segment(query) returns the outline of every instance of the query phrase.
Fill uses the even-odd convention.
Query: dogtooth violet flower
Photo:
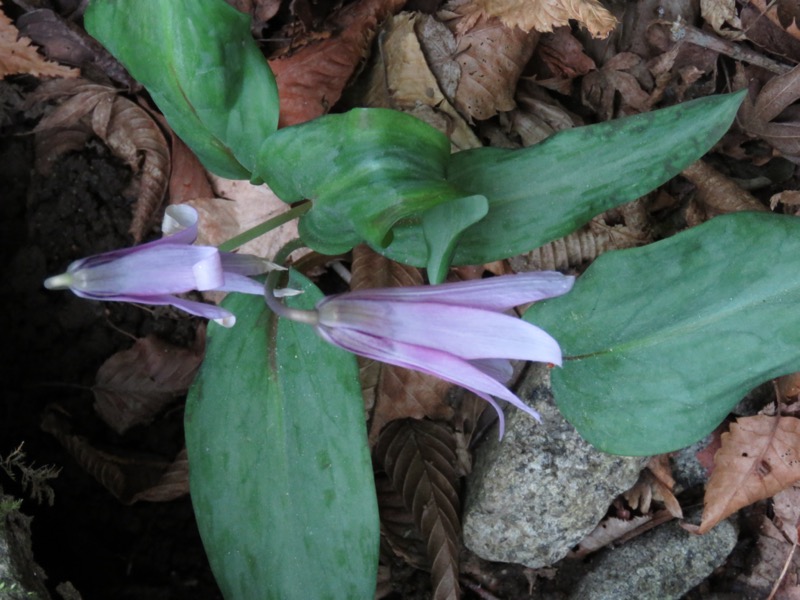
[[[238,292],[263,295],[263,284],[248,277],[280,267],[259,257],[221,252],[216,247],[193,245],[198,235],[198,213],[191,205],[170,205],[166,210],[162,226],[163,238],[126,249],[112,251],[84,258],[71,263],[65,273],[48,278],[43,284],[49,289],[69,289],[79,297],[97,300],[132,302],[154,305],[171,305],[188,313],[213,320],[229,328],[235,323],[235,316],[221,307],[180,298],[174,295],[194,290]]]
[[[505,400],[540,421],[539,415],[505,386],[512,376],[511,358],[562,365],[561,349],[555,339],[538,327],[503,312],[519,305],[564,294],[572,288],[574,277],[551,271],[501,276],[472,281],[425,286],[362,290],[324,297],[313,311],[288,308],[271,295],[270,284],[275,277],[268,279],[265,297],[270,308],[279,315],[312,325],[323,339],[357,355],[432,375],[471,391],[491,404],[499,416],[501,438],[504,430],[504,414],[494,398]]]

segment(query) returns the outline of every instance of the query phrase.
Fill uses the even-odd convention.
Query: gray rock
[[[526,414],[509,409],[505,438],[498,442],[496,432],[490,432],[478,452],[473,470],[467,481],[464,520],[464,543],[476,554],[488,560],[518,563],[534,568],[551,565],[566,555],[602,518],[613,499],[635,483],[647,459],[614,456],[600,452],[584,441],[558,411],[550,393],[548,369],[534,364],[517,393],[541,414],[544,423],[539,424]]]
[[[601,551],[591,562],[587,574],[573,587],[569,596],[569,600],[663,600],[678,599],[709,576],[715,568],[722,564],[733,549],[737,541],[737,528],[728,520],[720,523],[707,534],[700,536],[686,532],[677,522],[671,522],[660,526],[620,547]]]

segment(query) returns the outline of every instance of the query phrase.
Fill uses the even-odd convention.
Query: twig
[[[734,59],[749,63],[763,68],[779,75],[789,72],[793,67],[775,61],[760,54],[749,48],[712,35],[685,23],[679,19],[675,22],[659,21],[659,24],[669,26],[671,38],[674,42],[688,42],[701,47],[709,49]]]

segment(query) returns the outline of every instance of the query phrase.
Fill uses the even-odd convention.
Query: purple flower
[[[429,374],[468,389],[491,404],[499,415],[501,437],[504,430],[504,415],[494,398],[505,400],[539,420],[538,413],[526,405],[505,386],[513,374],[509,358],[562,365],[561,348],[552,337],[538,327],[502,312],[518,305],[564,294],[572,288],[575,278],[556,272],[537,272],[496,277],[474,281],[428,286],[364,290],[324,298],[317,304],[315,313],[281,308],[267,295],[268,305],[284,316],[311,324],[326,341],[361,356]]]
[[[49,278],[43,283],[47,289],[69,289],[80,297],[97,300],[132,302],[154,305],[171,305],[191,314],[212,319],[228,328],[235,323],[235,316],[221,307],[180,298],[174,295],[191,291],[233,291],[254,294],[263,294],[263,284],[248,278],[277,267],[273,264],[259,257],[221,252],[215,247],[193,245],[198,233],[198,216],[196,210],[187,205],[172,205],[167,208],[162,226],[165,236],[158,240],[127,249],[111,251],[75,261],[69,265],[66,273]]]

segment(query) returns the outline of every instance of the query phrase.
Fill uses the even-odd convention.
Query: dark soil
[[[221,599],[212,576],[198,534],[188,496],[170,502],[124,505],[89,475],[55,438],[41,429],[43,414],[57,414],[60,422],[117,461],[133,465],[143,456],[170,462],[183,446],[182,407],[179,403],[150,426],[137,428],[120,437],[94,414],[91,388],[98,367],[116,351],[130,347],[134,338],[153,333],[174,344],[191,345],[198,321],[175,316],[169,308],[155,310],[123,304],[90,302],[76,297],[68,291],[46,291],[41,283],[48,276],[63,272],[71,261],[98,252],[130,245],[131,200],[123,195],[131,175],[100,142],[92,142],[84,151],[61,156],[46,176],[34,172],[32,135],[14,135],[30,129],[22,113],[13,113],[0,132],[0,187],[3,191],[0,207],[0,263],[5,284],[0,294],[3,341],[2,345],[3,393],[0,402],[0,457],[5,457],[22,443],[28,465],[52,465],[62,470],[52,483],[54,504],[32,500],[30,492],[0,470],[0,489],[23,500],[22,512],[33,516],[32,533],[35,557],[48,576],[47,583],[53,597],[56,584],[69,580],[86,600]]]

